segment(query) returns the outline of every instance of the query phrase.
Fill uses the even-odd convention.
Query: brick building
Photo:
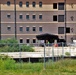
[[[58,35],[60,39],[65,39],[67,43],[71,43],[73,39],[76,39],[76,0],[0,0],[0,39],[12,38],[16,38],[20,43],[37,43],[36,35],[41,34],[48,33],[56,35]]]

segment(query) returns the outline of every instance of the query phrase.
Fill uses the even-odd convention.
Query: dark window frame
[[[64,27],[58,27],[58,34],[64,34]]]
[[[32,30],[34,33],[36,31],[36,27],[33,27]]]
[[[36,43],[36,39],[33,39],[33,43]]]
[[[57,15],[53,15],[53,21],[57,21]]]
[[[35,7],[36,7],[36,2],[32,2],[32,6]]]
[[[29,2],[27,0],[26,4],[26,7],[29,7]]]
[[[23,14],[19,15],[19,19],[23,19],[23,15],[21,15]]]
[[[43,30],[43,28],[41,27],[39,27],[39,31],[42,32]]]
[[[26,43],[30,43],[30,39],[26,39]]]
[[[20,39],[20,43],[23,43],[23,39]]]
[[[11,18],[11,15],[9,14],[6,15],[8,16],[6,17]]]
[[[19,27],[19,31],[23,32],[21,31],[23,31],[23,27]]]
[[[42,2],[39,2],[39,7],[42,7]]]
[[[29,20],[29,15],[26,15],[26,19]]]
[[[7,28],[8,31],[11,31],[11,27],[9,25]]]
[[[19,3],[20,8],[21,6],[22,8],[23,3],[21,0]]]
[[[64,22],[64,15],[58,15],[58,22]]]
[[[29,32],[30,31],[30,27],[26,27],[26,31]]]
[[[7,1],[7,5],[10,6],[11,2],[9,1]]]
[[[39,19],[41,20],[42,19],[42,15],[39,15]]]
[[[66,27],[66,33],[70,33],[70,27]]]
[[[53,9],[57,9],[57,3],[53,3]]]
[[[36,20],[34,19],[36,19],[36,15],[32,15],[32,19]]]
[[[64,5],[65,7],[64,3],[58,3],[58,10],[64,10]]]

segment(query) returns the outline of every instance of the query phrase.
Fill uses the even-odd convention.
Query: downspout
[[[14,0],[14,12],[15,24],[14,22],[15,26],[15,39],[17,39],[17,32],[16,21],[16,0]]]
[[[65,0],[64,4],[65,2],[65,27],[64,28],[65,40],[67,42],[66,30],[66,0]]]
[[[0,2],[0,41],[1,39],[1,0]]]

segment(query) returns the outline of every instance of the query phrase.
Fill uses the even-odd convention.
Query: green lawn
[[[53,61],[46,62],[46,69],[44,69],[43,64],[44,63],[20,63],[22,64],[18,63],[15,63],[15,61],[9,59],[7,60],[0,60],[0,66],[1,64],[0,69],[0,75],[76,75],[76,60],[74,59],[68,59],[62,60],[55,62],[51,62]]]

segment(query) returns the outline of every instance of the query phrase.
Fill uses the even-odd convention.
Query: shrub
[[[11,57],[7,56],[9,55],[0,54],[0,59],[5,60]]]
[[[31,46],[23,45],[21,47],[21,51],[30,52],[34,52],[34,50]]]
[[[9,69],[7,70],[12,69],[16,69],[15,61],[14,60],[9,58],[9,59],[3,61],[4,63],[4,69]]]
[[[2,54],[0,56],[0,68],[1,70],[8,69],[15,69],[16,68],[15,63],[15,61],[13,59],[6,55]]]
[[[0,40],[0,52],[19,52],[20,50],[23,51],[29,52],[33,52],[35,50],[31,47],[33,46],[22,45],[22,44],[19,45],[17,40],[13,39],[8,39],[4,40]]]
[[[70,56],[70,53],[68,52],[65,53],[66,56]]]

